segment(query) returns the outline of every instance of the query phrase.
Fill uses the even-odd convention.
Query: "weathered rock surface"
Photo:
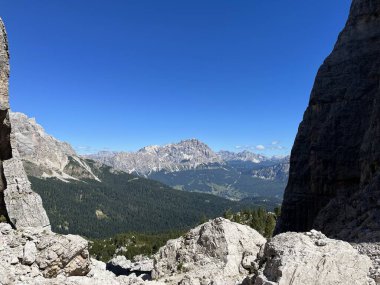
[[[87,246],[87,241],[80,237],[71,235],[64,236],[55,234],[48,230],[40,228],[24,228],[20,230],[13,230],[9,224],[5,223],[0,223],[0,284],[12,284],[12,282],[22,281],[26,278],[34,278],[39,276],[47,278],[57,277],[58,275],[69,276],[79,276],[86,275],[89,271],[90,262]]]
[[[370,277],[376,281],[377,283],[375,284],[380,284],[380,242],[376,243],[365,243],[353,244],[353,247],[357,249],[359,253],[368,256],[372,261],[372,265],[370,269]]]
[[[3,161],[3,169],[4,175],[7,185],[7,187],[4,192],[4,199],[6,206],[8,216],[10,221],[16,228],[23,227],[45,227],[50,228],[50,223],[45,210],[44,210],[41,197],[36,193],[32,191],[31,185],[24,170],[23,165],[17,154],[17,150],[13,149],[13,158]]]
[[[311,95],[309,104],[300,125],[291,156],[289,182],[285,192],[281,220],[277,232],[296,231],[305,231],[315,228],[332,237],[353,241],[375,241],[380,239],[380,111],[380,0],[353,0],[349,18],[332,52],[319,69]]]
[[[266,244],[262,261],[265,262],[263,266],[260,270],[258,278],[253,278],[251,284],[258,285],[268,284],[289,285],[321,284],[326,285],[368,285],[371,281],[367,275],[372,264],[370,259],[364,255],[360,255],[349,243],[337,240],[330,239],[321,233],[313,230],[311,232],[303,233],[297,233],[291,232],[278,235]]]
[[[170,241],[163,247],[159,251],[154,257],[155,261],[152,277],[168,284],[194,285],[199,284],[235,284],[242,281],[246,275],[250,273],[251,269],[259,265],[250,262],[256,259],[266,241],[261,235],[250,227],[234,223],[222,218],[218,218],[199,226],[189,232],[183,237]]]

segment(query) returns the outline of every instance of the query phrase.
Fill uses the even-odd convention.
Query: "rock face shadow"
[[[348,20],[336,43],[332,52],[326,59],[318,71],[308,105],[298,131],[291,155],[289,181],[285,191],[281,218],[275,233],[291,231],[307,231],[313,228],[320,230],[328,236],[349,241],[380,241],[380,87],[380,1],[353,0]]]

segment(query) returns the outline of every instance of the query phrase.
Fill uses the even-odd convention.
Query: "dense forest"
[[[235,211],[250,207],[266,206],[272,209],[274,205],[264,200],[259,202],[255,200],[242,202],[232,201],[211,195],[175,190],[159,182],[130,175],[123,172],[116,172],[105,166],[93,167],[102,182],[98,182],[94,180],[64,182],[60,180],[51,178],[47,179],[41,179],[34,177],[29,177],[34,190],[40,194],[49,217],[54,231],[65,234],[69,233],[78,234],[90,238],[103,238],[126,232],[159,233],[176,230],[185,230],[194,226],[203,218],[213,218],[221,215],[228,209]]]
[[[281,212],[281,207],[276,207],[273,212],[268,211],[262,207],[255,209],[248,209],[244,210],[234,213],[230,210],[226,211],[223,216],[228,219],[234,222],[250,226],[257,231],[262,235],[267,238],[272,237],[276,224],[276,222]]]
[[[123,255],[127,257],[127,259],[132,260],[134,256],[142,254],[146,256],[150,256],[157,252],[159,248],[166,244],[166,242],[170,239],[178,238],[186,232],[184,231],[172,231],[167,233],[153,234],[129,233],[119,234],[111,238],[103,239],[95,239],[90,242],[90,253],[92,257],[105,262],[109,261],[114,255]],[[256,230],[266,238],[271,238],[276,224],[276,221],[279,216],[281,211],[280,207],[275,207],[274,212],[270,212],[265,209],[260,207],[255,209],[246,209],[238,212],[234,212],[230,209],[226,210],[223,216],[227,219],[245,225],[249,226]],[[208,220],[202,219],[201,223],[205,222]]]

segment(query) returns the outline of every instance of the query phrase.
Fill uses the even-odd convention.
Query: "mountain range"
[[[186,229],[195,225],[203,218],[210,218],[222,215],[228,209],[236,210],[261,206],[272,209],[282,201],[278,198],[264,195],[240,201],[233,201],[224,197],[217,197],[213,191],[193,189],[191,184],[184,184],[181,192],[169,186],[173,175],[180,175],[182,183],[187,183],[191,173],[200,181],[204,181],[201,174],[214,175],[214,180],[226,179],[218,174],[229,167],[220,155],[214,152],[205,144],[195,139],[183,141],[178,144],[173,144],[162,147],[144,147],[140,152],[120,155],[102,152],[102,156],[119,162],[109,166],[111,160],[101,160],[91,156],[83,157],[77,154],[71,145],[60,141],[48,134],[35,120],[21,113],[10,113],[13,141],[19,153],[34,190],[40,195],[54,230],[60,233],[75,233],[90,237],[107,237],[123,232],[135,231],[142,232],[158,232],[170,230]],[[134,165],[135,169],[139,166],[140,172],[130,171],[126,172],[119,166]],[[154,168],[153,164],[161,167]],[[260,181],[268,180],[256,178]]]
[[[183,140],[178,143],[173,143],[162,146],[153,145],[145,147],[135,152],[120,152],[102,151],[96,154],[87,155],[86,158],[101,162],[114,168],[125,172],[144,176],[148,176],[153,173],[162,171],[167,172],[177,172],[187,170],[192,170],[209,165],[225,165],[232,161],[239,161],[243,163],[249,163],[253,165],[258,165],[262,166],[266,164],[282,163],[288,158],[268,157],[248,151],[237,152],[223,151],[215,152],[206,144],[194,138],[193,139]]]
[[[238,152],[224,151],[215,152],[204,143],[196,139],[190,139],[162,146],[147,146],[135,152],[115,152],[103,151],[96,154],[86,156],[86,158],[108,165],[115,169],[159,181],[179,190],[208,193],[235,200],[251,197],[275,197],[281,200],[283,191],[286,185],[289,169],[289,157],[269,157],[247,151]]]
[[[86,179],[101,181],[93,167],[108,166],[115,170],[145,178],[153,179],[168,185],[178,190],[207,193],[234,200],[238,200],[250,197],[270,197],[280,200],[287,181],[289,169],[289,157],[269,157],[247,151],[238,152],[224,151],[215,152],[206,144],[196,139],[190,139],[162,146],[147,146],[135,152],[119,152],[103,151],[96,154],[82,156],[78,155],[70,144],[58,140],[46,133],[36,120],[21,113],[11,113],[11,118],[16,144],[24,163],[28,175],[39,178],[56,178],[65,182],[71,182]],[[98,162],[92,165],[89,160]]]

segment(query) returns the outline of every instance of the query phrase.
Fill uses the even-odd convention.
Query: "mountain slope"
[[[72,147],[67,143],[59,141],[46,133],[42,126],[38,124],[34,118],[29,118],[23,113],[10,112],[10,116],[12,127],[12,133],[16,140],[16,146],[24,163],[26,169],[28,173],[38,177],[55,177],[65,181],[69,179],[81,179],[85,178],[99,180],[84,160],[78,156]]]
[[[55,178],[42,179],[34,177],[30,177],[33,189],[41,195],[46,210],[53,226],[53,230],[62,233],[74,233],[94,238],[107,237],[123,232],[135,231],[142,232],[159,232],[171,230],[186,229],[195,225],[204,217],[208,218],[220,216],[228,209],[235,210],[260,206],[275,207],[275,203],[271,204],[265,201],[235,202],[212,195],[175,190],[159,182],[135,176],[122,172],[116,172],[107,166],[100,166],[94,162],[87,161],[102,182],[88,179],[85,183],[81,181],[74,181],[67,183]]]

